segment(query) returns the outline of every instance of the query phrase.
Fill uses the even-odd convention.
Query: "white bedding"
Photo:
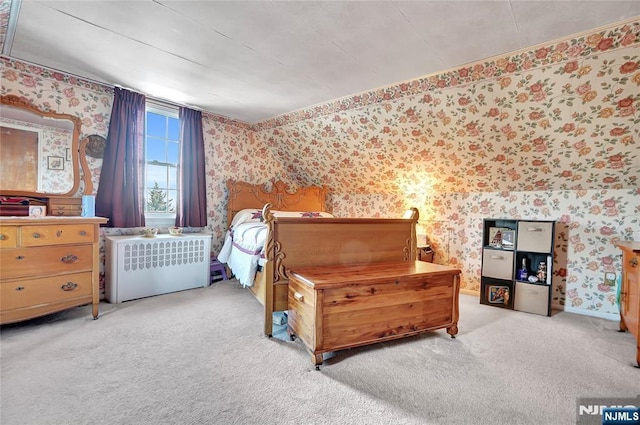
[[[226,263],[241,285],[245,287],[253,285],[258,266],[264,265],[264,247],[267,235],[267,229],[266,224],[262,222],[262,215],[260,210],[249,209],[238,212],[234,217],[225,237],[224,244],[217,258],[222,263]],[[301,217],[305,218],[322,217],[334,217],[330,214],[323,212],[294,212],[272,211],[275,217]]]
[[[242,286],[252,286],[260,259],[263,254],[264,244],[267,232],[266,224],[262,223],[242,223],[227,232],[224,244],[221,251],[218,255],[218,260],[222,263],[226,263]]]

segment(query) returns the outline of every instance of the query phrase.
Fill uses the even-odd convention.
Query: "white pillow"
[[[262,211],[258,209],[245,209],[236,213],[232,221],[231,225],[232,227],[242,223],[253,222],[263,222]]]

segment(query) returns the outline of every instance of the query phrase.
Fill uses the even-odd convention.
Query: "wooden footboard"
[[[416,257],[416,236],[415,232],[418,214],[415,209],[412,218],[402,219],[345,218],[316,218],[312,219],[290,218],[276,218],[269,212],[269,206],[265,206],[263,212],[269,231],[265,249],[266,262],[265,266],[264,297],[265,315],[264,332],[267,336],[272,334],[272,312],[288,310],[288,293],[289,269],[310,266],[327,266],[381,263],[403,261],[414,261]]]

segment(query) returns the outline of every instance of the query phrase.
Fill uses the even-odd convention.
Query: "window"
[[[147,101],[146,109],[145,132],[145,149],[144,153],[145,163],[144,185],[145,189],[144,205],[145,220],[149,226],[173,226],[175,222],[177,204],[178,184],[178,170],[180,155],[180,131],[179,112],[177,108]]]

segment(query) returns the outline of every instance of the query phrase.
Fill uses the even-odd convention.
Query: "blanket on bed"
[[[264,265],[264,248],[268,231],[266,225],[263,221],[261,210],[247,209],[239,212],[235,215],[225,237],[224,244],[217,258],[222,263],[226,263],[241,285],[245,287],[253,285],[258,267]],[[294,212],[272,211],[275,217],[298,217],[303,218],[326,217],[334,217],[330,214],[323,212]]]

